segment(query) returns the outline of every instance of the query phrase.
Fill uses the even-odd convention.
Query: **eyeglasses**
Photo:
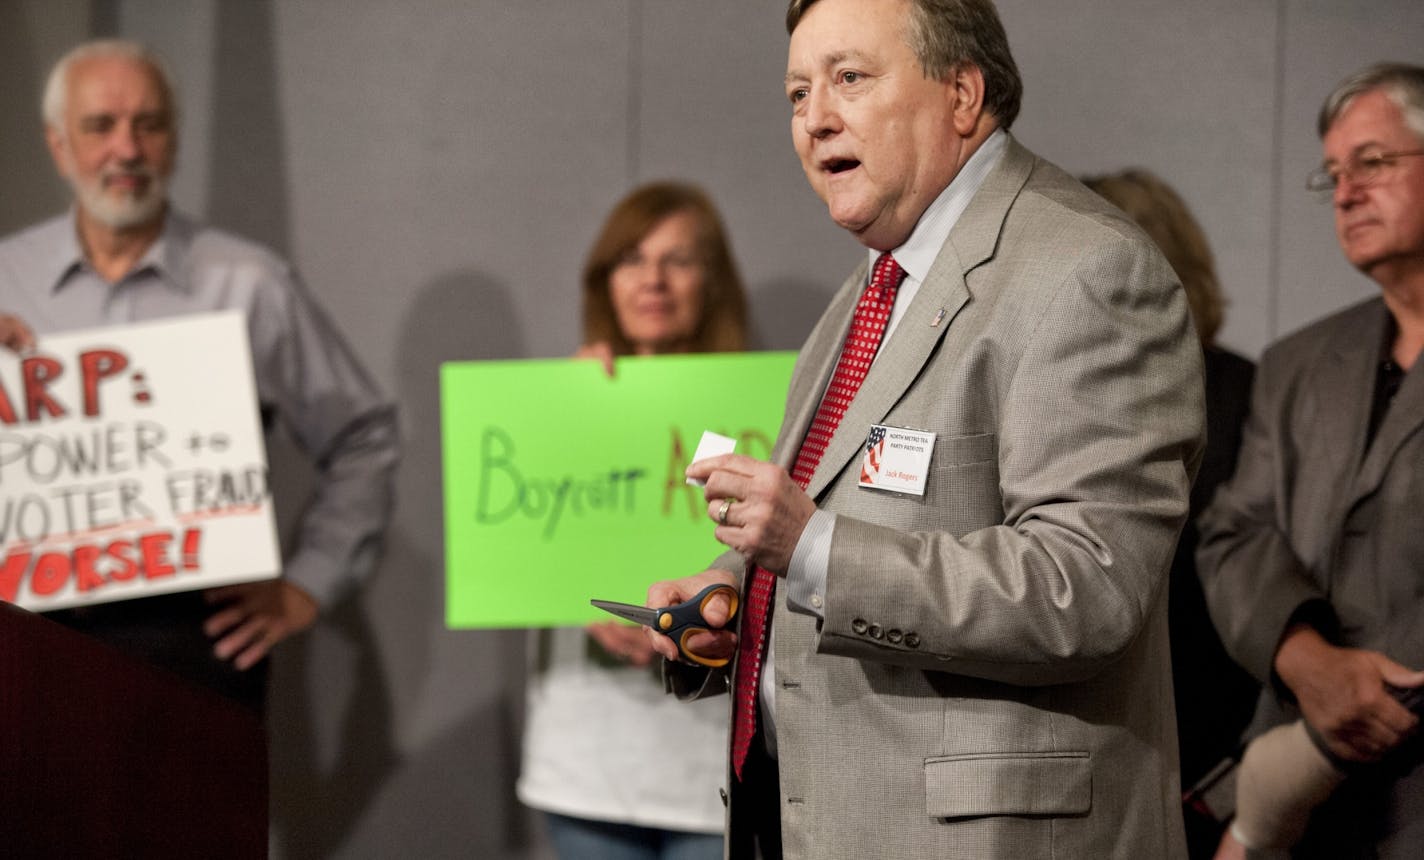
[[[644,256],[637,248],[630,250],[617,259],[614,266],[615,269],[642,269],[650,264],[657,269],[678,272],[686,272],[691,271],[702,265],[702,260],[693,253],[673,252],[657,257]]]
[[[1341,181],[1351,181],[1357,186],[1368,186],[1378,181],[1382,173],[1394,167],[1399,158],[1424,155],[1424,150],[1370,153],[1358,155],[1343,164],[1324,165],[1313,170],[1307,177],[1305,185],[1307,190],[1313,192],[1333,192]]]

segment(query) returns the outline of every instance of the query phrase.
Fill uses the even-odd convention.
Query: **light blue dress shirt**
[[[393,476],[398,458],[398,433],[395,408],[379,391],[339,333],[285,262],[263,247],[197,223],[170,210],[159,237],[129,274],[111,285],[91,267],[80,245],[72,212],[0,239],[0,311],[18,316],[38,334],[137,322],[237,308],[246,313],[262,420],[267,431],[279,420],[311,459],[318,472],[318,483],[294,548],[284,565],[284,576],[326,607],[366,577],[375,565],[382,536],[393,509]]]

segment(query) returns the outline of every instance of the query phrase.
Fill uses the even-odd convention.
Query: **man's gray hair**
[[[113,39],[100,39],[82,43],[69,51],[56,62],[49,75],[42,95],[41,110],[44,123],[62,134],[65,110],[67,105],[69,73],[75,64],[87,60],[101,58],[119,58],[131,60],[146,66],[152,71],[159,85],[172,121],[176,125],[178,108],[176,92],[165,64],[154,52],[142,44],[131,40]]]
[[[1012,124],[1020,109],[1023,91],[1022,79],[1010,51],[1006,34],[992,0],[909,0],[910,31],[906,36],[927,77],[943,80],[964,63],[973,64],[982,72],[985,84],[984,107],[1006,131]],[[786,16],[787,33],[793,33],[803,16],[819,0],[790,0]]]
[[[1338,84],[1326,99],[1320,111],[1317,123],[1318,134],[1323,138],[1344,110],[1359,96],[1372,91],[1381,90],[1402,112],[1406,124],[1419,138],[1424,139],[1424,67],[1392,62],[1380,62],[1357,71]]]

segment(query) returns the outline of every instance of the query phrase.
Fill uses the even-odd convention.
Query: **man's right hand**
[[[1424,685],[1424,674],[1397,664],[1379,652],[1333,646],[1309,625],[1294,625],[1283,638],[1274,661],[1277,674],[1296,696],[1304,719],[1320,736],[1333,754],[1348,761],[1369,762],[1378,761],[1418,730],[1419,718],[1395,699],[1384,685],[1408,688]]]
[[[692,635],[687,642],[687,647],[700,656],[712,659],[730,658],[735,654],[737,637],[734,631],[721,629],[730,621],[731,606],[726,596],[716,595],[709,600],[703,611],[703,617],[710,628],[708,632]],[[655,583],[649,587],[646,605],[652,608],[667,607],[690,599],[709,585],[719,584],[737,587],[736,577],[726,570],[711,569],[698,574],[676,580]],[[677,643],[668,637],[649,628],[644,628],[654,650],[665,659],[677,661],[679,657]]]
[[[28,325],[18,317],[0,312],[0,345],[5,347],[16,353],[21,353],[31,350],[35,345],[35,335]]]

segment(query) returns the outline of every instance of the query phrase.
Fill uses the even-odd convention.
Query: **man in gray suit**
[[[750,856],[753,829],[764,854],[793,857],[1172,858],[1183,854],[1165,607],[1166,577],[1203,439],[1201,361],[1181,290],[1165,260],[1128,220],[1069,176],[1025,150],[1007,132],[1018,111],[1022,85],[996,12],[987,0],[796,0],[788,11],[791,130],[805,173],[835,221],[870,249],[815,328],[799,357],[771,464],[731,454],[696,463],[718,539],[732,549],[703,574],[650,587],[650,606],[686,599],[712,582],[740,586],[739,633],[721,628],[688,642],[703,657],[738,655],[731,674],[734,705],[729,855]],[[688,696],[728,690],[728,673],[669,663],[669,686]],[[705,609],[710,624],[725,625],[728,602],[718,597]],[[755,620],[770,591],[770,629]],[[677,658],[671,642],[652,636],[664,657]]]
[[[1424,375],[1413,369],[1424,346],[1424,68],[1382,63],[1347,78],[1327,100],[1318,119],[1325,160],[1308,187],[1333,194],[1337,239],[1348,260],[1381,287],[1381,294],[1318,322],[1268,348],[1260,365],[1236,473],[1201,519],[1200,569],[1214,620],[1234,658],[1268,684],[1256,716],[1259,730],[1301,716],[1319,746],[1352,775],[1315,814],[1296,854],[1315,857],[1417,857],[1424,842],[1424,783],[1417,716],[1396,699],[1423,682],[1424,642]]]

